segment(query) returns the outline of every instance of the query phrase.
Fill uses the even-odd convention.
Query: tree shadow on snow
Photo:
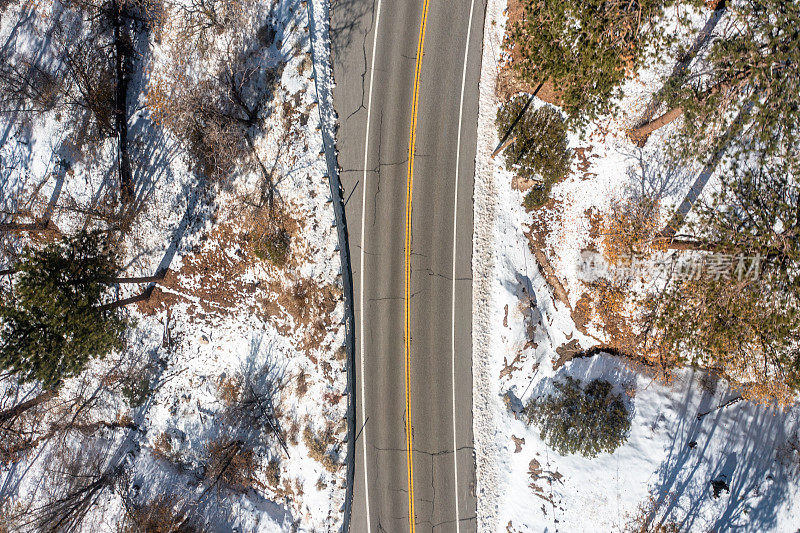
[[[785,444],[793,430],[787,431],[787,425],[796,426],[789,413],[773,410],[744,402],[713,411],[699,421],[696,414],[720,404],[720,395],[713,396],[706,391],[699,393],[696,380],[691,380],[691,386],[687,386],[676,417],[666,427],[672,435],[667,455],[657,472],[658,480],[655,490],[656,504],[655,508],[659,522],[674,521],[685,531],[709,528],[716,531],[767,531],[776,529],[778,511],[787,500],[797,475],[792,468],[778,457],[778,450]],[[734,394],[728,389],[724,394],[729,399]],[[715,498],[712,481],[718,484]]]

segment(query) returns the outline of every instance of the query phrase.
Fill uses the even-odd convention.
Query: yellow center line
[[[404,329],[405,347],[405,388],[406,416],[405,420],[407,461],[408,469],[409,526],[410,533],[415,533],[414,489],[413,474],[413,439],[411,421],[411,338],[410,315],[411,280],[411,225],[414,155],[415,149],[419,85],[423,54],[427,14],[429,0],[424,0],[416,60],[416,65],[413,89],[412,110],[409,143],[405,230],[405,247],[404,251],[405,263],[405,325]]]

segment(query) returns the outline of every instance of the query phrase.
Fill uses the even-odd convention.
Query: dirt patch
[[[535,257],[539,265],[539,269],[547,282],[553,290],[556,299],[571,309],[572,307],[569,302],[569,295],[558,277],[545,252],[547,244],[546,238],[549,230],[547,222],[547,214],[556,208],[556,202],[551,198],[545,206],[541,209],[535,210],[533,218],[533,222],[525,235],[528,239],[528,246]]]
[[[592,299],[588,293],[583,293],[577,302],[572,314],[572,318],[578,330],[585,334],[586,334],[586,327],[590,322],[593,316],[593,312]]]
[[[633,321],[626,311],[627,293],[623,287],[605,280],[600,281],[589,284],[592,297],[594,312],[599,321],[598,327],[607,335],[608,344],[623,353],[635,353],[639,342],[639,338],[634,329]]]
[[[580,175],[580,179],[589,179],[598,175],[597,174],[589,171],[592,164],[591,160],[600,157],[597,155],[591,153],[593,147],[579,147],[573,149],[576,161],[576,170]]]
[[[577,354],[581,353],[582,349],[578,340],[573,338],[572,340],[555,348],[556,354],[557,352],[558,357],[553,364],[553,369],[556,370],[572,359]]]
[[[246,239],[233,225],[221,223],[202,242],[211,241],[213,245],[194,253],[183,257],[181,268],[176,271],[169,271],[163,280],[158,282],[158,287],[149,300],[138,303],[139,311],[145,314],[152,314],[179,301],[187,301],[195,303],[205,314],[223,314],[231,312],[247,300],[246,295],[252,295],[260,285],[253,281],[245,281],[244,273],[256,263],[246,252]]]
[[[508,101],[516,95],[521,93],[530,94],[536,93],[536,97],[547,103],[558,106],[562,103],[558,93],[552,82],[548,80],[544,82],[537,92],[538,83],[533,84],[520,80],[517,76],[512,64],[508,64],[502,66],[498,73],[495,90],[496,94],[501,101]]]
[[[341,289],[330,284],[322,285],[313,280],[305,278],[295,281],[288,290],[283,291],[271,302],[278,305],[270,308],[282,310],[293,319],[295,326],[303,329],[303,337],[301,343],[302,349],[307,350],[318,347],[333,324],[332,315],[338,302],[342,296]]]
[[[502,379],[505,377],[512,375],[514,371],[521,369],[521,366],[514,366],[521,362],[522,356],[522,352],[518,352],[514,359],[509,365],[507,358],[504,357],[504,367],[505,368],[501,369],[499,377]]]
[[[597,252],[596,241],[601,238],[604,226],[602,213],[596,207],[591,207],[584,212],[589,221],[589,237],[591,241],[590,245],[585,249],[590,251]]]
[[[541,182],[535,180],[527,179],[519,176],[515,174],[512,178],[512,182],[511,183],[512,189],[525,193],[536,185]]]
[[[310,252],[301,236],[303,229],[298,221],[283,210],[269,219],[256,220],[251,216],[245,216],[247,231],[235,222],[220,222],[212,232],[203,238],[198,251],[184,256],[179,270],[170,272],[159,282],[150,299],[136,304],[142,314],[151,315],[169,308],[180,302],[188,302],[187,314],[193,319],[198,320],[244,311],[271,322],[284,336],[300,335],[299,348],[306,350],[319,347],[333,324],[333,313],[342,296],[341,289],[331,284],[322,284],[309,278],[297,278],[287,283],[299,265],[307,260],[306,254]],[[291,235],[292,248],[285,263],[279,266],[257,257],[252,250],[253,235],[276,223]]]
[[[535,495],[539,497],[553,505],[557,505],[552,492],[552,487],[553,483],[564,483],[560,481],[564,476],[557,471],[544,470],[540,462],[535,458],[530,461],[528,474],[531,480],[529,487],[534,491]],[[546,493],[540,482],[543,486],[546,483],[549,489]]]

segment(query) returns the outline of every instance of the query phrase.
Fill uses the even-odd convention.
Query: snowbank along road
[[[475,475],[472,440],[471,311],[472,194],[476,143],[477,108],[484,6],[483,0],[332,0],[332,32],[335,86],[334,99],[340,122],[337,140],[351,244],[356,307],[358,424],[356,480],[351,531],[472,531],[476,529]]]

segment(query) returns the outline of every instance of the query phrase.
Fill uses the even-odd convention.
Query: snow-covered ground
[[[133,321],[125,350],[93,363],[83,377],[68,380],[48,407],[40,433],[67,421],[82,428],[48,434],[17,460],[0,466],[0,530],[22,531],[34,528],[31,518],[74,486],[63,480],[68,462],[76,473],[95,464],[97,472],[122,473],[93,497],[78,530],[118,532],[158,504],[210,531],[335,531],[341,527],[345,492],[346,384],[340,263],[313,77],[305,3],[298,0],[248,0],[242,33],[262,43],[253,54],[260,70],[278,73],[273,85],[263,87],[266,126],[254,138],[255,151],[275,175],[282,222],[292,238],[287,259],[281,267],[255,257],[249,234],[260,220],[244,201],[258,195],[258,170],[241,171],[225,187],[202,183],[194,173],[183,141],[159,125],[148,91],[175,66],[175,46],[187,46],[191,52],[177,59],[200,61],[184,71],[199,77],[215,64],[214,45],[224,51],[224,34],[212,42],[210,51],[195,55],[198,43],[180,41],[180,34],[154,32],[136,46],[143,67],[131,82],[134,112],[128,124],[134,150],[148,161],[134,172],[136,210],[122,245],[125,275],[151,275],[161,268],[170,269],[149,300],[126,308]],[[70,234],[86,223],[103,226],[115,183],[113,138],[83,153],[74,138],[75,126],[58,113],[44,113],[32,121],[0,115],[0,202],[4,211],[23,213],[16,222],[42,217],[52,196],[52,223],[63,233]],[[63,14],[58,2],[1,2],[0,41],[4,53],[47,54],[51,24]],[[3,377],[3,409],[37,393],[29,387],[17,393],[12,379]],[[119,297],[133,296],[145,286],[125,285],[116,290]],[[329,43],[323,39],[315,49],[329,54]],[[6,240],[5,244],[18,248],[22,240]],[[188,2],[169,3],[173,8],[194,5]]]
[[[623,197],[640,157],[654,165],[663,164],[660,138],[655,136],[641,152],[624,135],[673,65],[668,60],[628,83],[621,106],[623,119],[595,121],[586,137],[570,136],[570,147],[577,151],[570,176],[553,188],[553,202],[544,209],[528,212],[521,205],[524,192],[512,188],[512,176],[503,166],[502,157],[489,158],[499,141],[494,122],[500,103],[495,92],[506,21],[506,0],[489,0],[487,6],[480,96],[478,156],[476,161],[473,314],[474,429],[477,467],[478,521],[480,531],[641,531],[633,524],[642,519],[653,529],[659,524],[675,526],[677,531],[795,531],[800,523],[800,409],[773,410],[743,401],[714,410],[739,394],[724,381],[689,369],[678,371],[667,384],[639,371],[626,360],[606,354],[570,359],[575,353],[611,342],[606,313],[597,304],[581,276],[582,251],[603,249],[597,237],[597,219],[608,214],[613,199]],[[552,391],[552,383],[568,375],[585,380],[601,377],[614,384],[631,412],[632,423],[628,441],[613,453],[589,459],[579,455],[561,456],[543,442],[536,427],[527,426],[520,410],[530,399]],[[682,166],[662,199],[664,217],[682,200],[700,168]],[[724,481],[728,487],[715,497],[711,481]],[[668,136],[671,128],[665,128],[656,135]],[[699,420],[697,414],[711,410]]]

